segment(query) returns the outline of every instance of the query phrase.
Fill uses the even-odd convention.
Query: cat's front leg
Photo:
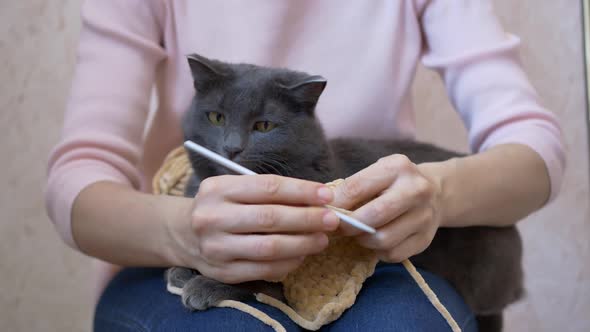
[[[192,174],[189,178],[186,184],[184,192],[184,196],[187,197],[195,197],[199,189],[201,178],[196,176],[195,174]]]
[[[254,299],[253,293],[237,286],[225,284],[215,280],[206,277],[202,275],[197,275],[188,281],[184,286],[182,290],[182,302],[187,309],[194,310],[206,310],[207,308],[215,306],[224,300],[248,301]]]
[[[165,279],[169,287],[173,287],[175,288],[182,289],[187,282],[191,279],[200,274],[196,271],[188,268],[182,267],[173,267],[166,270],[165,275]]]

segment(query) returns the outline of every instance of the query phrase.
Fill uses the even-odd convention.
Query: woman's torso
[[[195,53],[225,61],[289,68],[323,76],[328,79],[328,85],[318,104],[317,113],[328,137],[357,136],[372,138],[413,138],[415,127],[409,91],[417,63],[422,51],[422,42],[417,8],[413,1],[357,1],[328,0],[268,1],[252,3],[248,1],[222,1],[187,0],[165,2],[166,10],[160,21],[162,32],[162,42],[168,56],[158,69],[157,95],[158,105],[151,124],[146,132],[146,147],[142,162],[144,189],[149,191],[149,181],[161,163],[166,153],[183,142],[179,124],[182,113],[187,109],[194,93],[191,77],[185,55]]]

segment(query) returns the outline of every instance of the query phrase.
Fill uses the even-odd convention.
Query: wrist
[[[182,197],[160,196],[162,200],[162,213],[160,217],[162,229],[157,247],[163,260],[170,266],[187,266],[187,259],[181,254],[187,251],[183,249],[188,245],[185,240],[187,235],[191,233],[191,218],[193,207],[193,199]]]
[[[435,197],[434,197],[437,215],[439,223],[439,227],[452,227],[456,209],[454,195],[457,181],[456,180],[458,158],[453,158],[446,161],[425,163],[418,165],[419,168],[423,175],[427,177],[435,186]]]

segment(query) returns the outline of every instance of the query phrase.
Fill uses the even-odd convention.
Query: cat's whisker
[[[281,166],[285,166],[285,161],[280,155],[274,154],[269,154],[265,156],[265,160],[269,161],[274,162],[281,165]]]
[[[272,165],[274,164],[265,161],[264,163],[263,161],[263,165],[267,166],[273,170],[275,174],[280,175],[285,175],[281,173],[277,168]]]
[[[241,161],[245,163],[251,163],[253,164],[252,168],[262,171],[261,173],[265,173],[281,175],[288,176],[284,173],[290,173],[288,172],[283,172],[272,165],[275,165],[269,161],[265,156],[259,155],[255,155],[251,157],[250,155],[251,159],[247,159],[243,158]],[[284,169],[282,170],[288,171],[284,167],[280,167]]]
[[[256,169],[258,173],[263,174],[269,174],[273,173],[271,172],[267,169],[263,166],[265,165],[258,165],[260,166],[256,166],[255,169]]]
[[[284,159],[278,154],[268,152],[268,153],[253,156],[259,158],[258,162],[261,162],[270,167],[273,168],[276,173],[282,175],[287,176],[291,176],[292,170],[288,165]],[[280,170],[276,168],[280,168]]]
[[[289,169],[280,163],[279,163],[274,160],[266,160],[265,163],[267,165],[273,169],[279,174],[286,176],[288,176],[291,174],[290,173]],[[278,169],[279,167],[280,169],[280,170]]]
[[[263,171],[260,173],[271,174],[284,175],[279,172],[279,171],[270,164],[266,162],[263,161],[262,163],[255,166],[255,170],[256,169]]]
[[[291,172],[292,168],[288,166],[288,165],[285,161],[281,160],[274,160],[278,166],[282,167],[285,171],[287,176],[291,176]]]

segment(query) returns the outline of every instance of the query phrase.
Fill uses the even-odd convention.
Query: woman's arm
[[[171,236],[169,226],[183,220],[187,221],[185,231],[190,232],[190,218],[193,206],[192,199],[188,198],[152,195],[139,192],[128,186],[108,181],[102,181],[90,185],[80,192],[73,205],[72,216],[72,232],[79,249],[90,256],[99,258],[105,261],[124,266],[169,266],[180,265],[181,261],[174,250],[176,245]]]
[[[328,245],[328,237],[323,233],[335,230],[338,226],[338,219],[334,213],[322,207],[315,207],[332,201],[332,192],[325,185],[303,180],[267,175],[249,176],[223,176],[206,179],[201,184],[195,199],[150,195],[137,192],[123,185],[107,182],[99,182],[89,186],[81,192],[75,202],[72,216],[74,238],[83,252],[106,261],[127,266],[184,266],[198,269],[204,275],[229,283],[263,279],[270,280],[280,279],[299,265],[306,255],[319,253]]]
[[[560,188],[565,165],[565,154],[559,122],[553,114],[542,106],[541,100],[523,69],[519,57],[520,39],[504,31],[494,11],[492,0],[471,0],[452,2],[441,0],[425,1],[420,15],[425,45],[423,63],[428,67],[437,71],[443,79],[450,99],[468,131],[470,148],[473,153],[480,153],[505,144],[519,144],[527,146],[543,160],[549,181],[550,196],[543,204],[555,198]],[[517,153],[507,152],[504,161],[530,167],[526,173],[538,174],[538,165],[531,161],[530,153]],[[476,165],[489,170],[491,166],[484,164],[488,157],[468,157],[470,166],[476,164],[470,160],[482,160]],[[513,202],[529,206],[530,197],[522,197]],[[532,190],[541,189],[541,185],[528,181],[521,184],[530,185]],[[494,164],[496,173],[511,166]],[[511,176],[502,172],[497,180]],[[517,161],[509,161],[511,157],[525,159]],[[538,182],[546,181],[546,177],[539,177]],[[523,188],[512,188],[518,191]]]
[[[492,148],[484,152],[470,156],[437,163],[427,163],[418,165],[418,169],[427,177],[438,184],[440,191],[440,227],[457,227],[483,225],[492,226],[504,226],[514,224],[532,212],[540,208],[548,201],[551,190],[548,171],[542,158],[533,150],[527,146],[519,144],[504,144]]]
[[[167,55],[160,45],[161,36],[160,19],[163,14],[160,1],[111,1],[89,0],[84,3],[81,14],[82,26],[79,41],[77,62],[60,141],[50,155],[47,185],[45,196],[48,213],[64,241],[73,248],[86,247],[84,243],[77,243],[72,233],[72,223],[100,229],[100,213],[117,213],[124,210],[117,209],[117,205],[94,205],[95,211],[89,210],[87,219],[85,213],[89,204],[77,205],[74,221],[73,205],[80,192],[104,192],[120,199],[142,197],[131,191],[139,187],[140,173],[137,167],[141,156],[143,132],[149,110],[150,94],[155,77],[156,67]],[[107,181],[120,184],[114,187],[91,186],[91,184]],[[128,229],[119,225],[121,235],[130,237],[134,235],[126,233]],[[95,195],[90,195],[93,201],[104,203]],[[81,237],[82,242],[89,237]],[[122,250],[118,255],[126,255]],[[94,226],[87,223],[99,223]]]
[[[416,165],[403,156],[389,156],[348,178],[336,190],[334,205],[349,208],[368,202],[354,211],[354,215],[378,229],[376,236],[363,234],[358,236],[359,242],[366,247],[376,250],[383,260],[398,262],[421,252],[429,246],[439,227],[473,226],[477,225],[498,226],[511,225],[536,210],[555,197],[559,189],[565,164],[565,155],[559,125],[555,117],[540,106],[539,99],[521,67],[517,55],[518,38],[504,32],[495,15],[490,0],[473,0],[457,1],[432,0],[420,2],[419,13],[425,40],[424,64],[440,73],[444,80],[450,98],[468,130],[470,145],[474,155],[443,162]],[[358,235],[357,231],[343,226],[347,234]]]
[[[334,205],[348,209],[364,204],[354,211],[354,216],[378,230],[376,235],[362,234],[357,230],[342,224],[345,235],[358,235],[359,242],[366,247],[375,250],[383,261],[399,262],[421,252],[429,246],[439,227],[490,226],[504,226],[511,225],[543,205],[550,194],[549,176],[544,162],[535,151],[524,145],[516,144],[504,144],[475,155],[438,162],[416,165],[403,155],[394,155],[383,158],[374,164],[347,178],[336,188]]]

